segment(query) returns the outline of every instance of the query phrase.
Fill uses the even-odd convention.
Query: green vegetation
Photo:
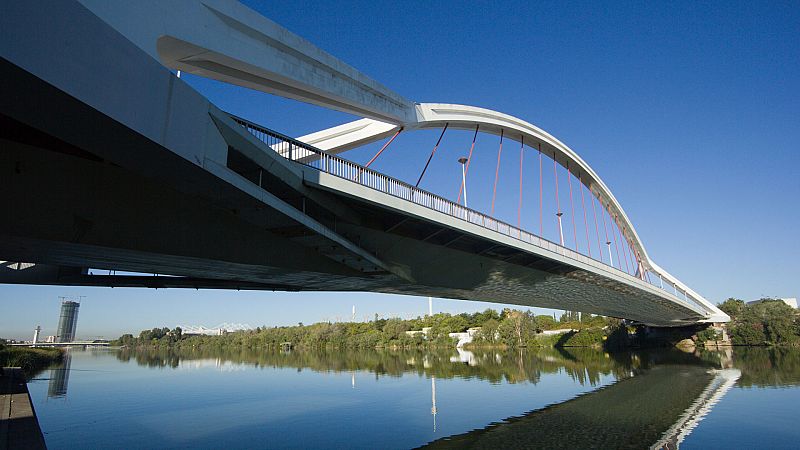
[[[214,359],[256,367],[290,368],[320,372],[342,373],[368,371],[379,377],[399,377],[404,374],[415,373],[421,376],[434,376],[438,379],[481,379],[497,383],[538,383],[543,374],[564,373],[584,385],[598,385],[603,376],[612,375],[623,378],[665,361],[710,365],[680,352],[665,350],[657,352],[623,352],[611,354],[588,348],[554,348],[520,349],[480,348],[470,351],[471,362],[454,362],[453,357],[458,354],[454,348],[414,349],[348,349],[312,348],[299,351],[282,351],[276,348],[252,349],[237,347],[213,348],[172,348],[145,347],[136,349],[123,349],[116,353],[118,359],[149,367],[178,367],[183,360]]]
[[[142,331],[138,337],[126,333],[111,344],[129,347],[158,347],[191,348],[236,346],[251,348],[278,347],[287,342],[295,347],[314,348],[321,347],[344,348],[386,348],[454,347],[455,341],[448,333],[463,332],[470,328],[482,328],[476,335],[472,346],[506,347],[549,346],[601,346],[605,340],[605,329],[612,329],[618,320],[587,314],[580,315],[575,312],[566,312],[557,322],[553,317],[508,309],[499,312],[489,309],[473,314],[465,313],[454,315],[444,313],[408,320],[396,318],[375,320],[366,322],[315,323],[317,324],[277,327],[260,327],[254,330],[230,333],[219,336],[184,335],[181,329],[156,328]],[[541,331],[551,329],[573,329],[581,331],[571,333],[564,339],[540,336]]]
[[[768,386],[779,387],[800,385],[800,352],[797,348],[770,347],[766,348],[736,348],[734,356],[735,366],[741,370],[742,375],[738,382],[740,387],[750,387],[754,386],[763,387]]]
[[[61,360],[63,356],[63,350],[54,348],[8,347],[0,344],[0,367],[21,367],[26,376],[31,377],[37,372],[46,368],[50,365]]]
[[[730,298],[720,305],[720,309],[732,317],[727,329],[733,344],[753,346],[768,345],[797,346],[800,342],[800,313],[780,300],[766,299],[759,303],[747,305],[741,300]]]

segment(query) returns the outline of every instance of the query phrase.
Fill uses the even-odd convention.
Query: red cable
[[[465,168],[465,172],[458,194],[458,198],[456,203],[460,203],[460,198],[464,187],[464,183],[466,176],[468,173],[469,165],[470,167],[471,158],[474,148],[479,127],[479,123],[476,127],[475,133],[472,142],[468,156]]]
[[[622,271],[622,262],[619,254],[617,232],[615,226],[617,221],[612,216],[609,211],[609,219],[612,220],[612,238],[614,242],[615,252],[617,258],[618,268]]]
[[[600,260],[602,263],[603,257],[602,246],[600,240],[598,221],[597,218],[596,213],[595,198],[593,194],[591,202],[593,211],[595,225],[596,229],[596,233],[600,255]],[[591,190],[590,188],[590,192],[591,194]]]
[[[402,126],[392,137],[389,141],[385,143],[382,147],[375,155],[375,156],[366,163],[365,167],[368,168],[381,154],[393,141],[403,130]]]
[[[523,193],[522,191],[523,183],[522,179],[523,171],[523,160],[524,140],[524,136],[521,136],[520,161],[520,167],[519,190],[518,215],[518,223],[517,227],[520,228],[521,224],[521,213],[522,197]]]
[[[630,244],[632,256],[635,260],[636,264],[635,271],[639,272],[639,276],[642,280],[646,280],[645,279],[646,272],[642,270],[644,265],[642,265],[640,256],[637,250],[634,248],[632,238]]]
[[[598,200],[601,204],[601,215],[604,226],[605,237],[606,239],[606,245],[608,246],[609,256],[609,261],[611,266],[613,267],[613,258],[611,252],[611,248],[610,246],[611,242],[609,239],[606,223],[605,214],[607,212],[602,202],[601,203],[599,197]]]
[[[631,267],[633,267],[633,263],[632,259],[630,255],[630,243],[625,233],[624,229],[620,229],[620,231],[624,240],[625,244],[623,246],[624,252],[625,250],[626,260],[626,265],[628,261],[630,258],[631,262]],[[630,270],[629,273],[631,273]]]
[[[539,176],[540,180],[539,187],[539,209],[540,215],[539,213],[540,223],[540,237],[543,237],[543,185],[542,166],[542,162],[541,143],[538,144],[539,156]]]
[[[579,173],[579,188],[581,192],[581,199],[583,214],[586,236],[587,242],[587,246],[588,254],[590,258],[592,257],[591,246],[589,235],[588,223],[586,213],[584,192],[582,180],[582,173]]]
[[[575,251],[579,253],[578,247],[576,227],[575,220],[575,216],[573,196],[573,192],[572,188],[571,179],[572,177],[570,168],[569,163],[567,163],[568,177],[568,181],[570,197],[571,211],[571,219],[573,227],[573,236],[575,247]]]
[[[499,172],[500,160],[502,150],[503,134],[503,129],[501,129],[500,142],[497,160],[495,182],[494,180],[493,194],[491,207],[491,211],[490,215],[493,216],[495,203],[496,193],[497,184]]]
[[[612,231],[614,232],[615,240],[614,242],[615,246],[615,253],[617,254],[618,260],[620,259],[619,252],[619,246],[618,241],[621,240],[620,234],[619,232],[619,228],[616,215],[613,216]],[[619,267],[622,271],[622,261],[619,261]],[[626,265],[627,267],[627,261],[625,261]],[[624,257],[624,252],[623,255]]]
[[[557,203],[557,219],[559,235],[561,245],[564,245],[563,236],[563,230],[561,224],[561,217],[562,213],[560,209],[559,191],[558,184],[557,168],[556,155],[554,151],[554,158],[553,156],[554,166],[555,192]]]
[[[643,281],[647,281],[645,278],[646,272],[642,270],[643,266],[640,259],[638,254],[634,248],[633,249],[633,245],[631,245],[631,248],[632,254],[635,259],[636,265],[635,269],[639,274],[639,279],[640,277]]]
[[[429,157],[417,182],[415,186],[418,187],[427,169],[430,162],[438,147],[447,128],[449,124],[446,123],[440,136]]]

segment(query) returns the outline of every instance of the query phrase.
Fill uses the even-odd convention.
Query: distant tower
[[[41,329],[41,327],[37,325],[36,329],[35,327],[33,338],[32,345],[35,346],[37,345]]]
[[[356,308],[354,304],[352,307],[352,313],[351,322],[355,322],[356,320]]]
[[[432,297],[429,296],[428,299],[429,314],[427,315],[431,316],[433,315],[432,310]]]
[[[57,332],[57,342],[65,343],[72,342],[75,337],[76,327],[77,323],[78,311],[80,305],[78,302],[67,300],[63,300],[61,304],[61,310]]]

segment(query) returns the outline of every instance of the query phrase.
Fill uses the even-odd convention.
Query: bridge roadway
[[[52,14],[38,14],[36,1],[4,3],[0,9],[0,71],[8,95],[0,96],[0,138],[6,151],[0,153],[0,171],[9,175],[0,190],[10,212],[0,224],[0,259],[29,262],[35,266],[0,265],[0,282],[33,284],[381,292],[475,300],[574,310],[626,318],[659,327],[729,320],[725,314],[675,279],[670,291],[487,216],[221,111],[162,65],[155,41],[146,41],[148,27],[128,29],[173,3],[154,3],[152,11],[138,5],[121,23],[118,16],[126,4],[84,1],[48,5]],[[223,1],[182,3],[193,7],[214,4],[267,33],[289,33],[240,5]],[[306,41],[296,41],[278,44],[266,39],[268,50],[294,45],[291,51],[324,60]],[[290,96],[330,100],[335,94],[307,84]],[[154,276],[88,275],[87,268],[159,274]],[[353,85],[374,93],[385,88],[363,79]],[[355,70],[328,62],[344,72]]]

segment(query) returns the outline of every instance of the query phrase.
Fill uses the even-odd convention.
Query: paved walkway
[[[31,449],[29,450],[46,449],[45,441],[42,433],[32,404],[23,373],[20,368],[2,368],[0,374],[0,450]]]

